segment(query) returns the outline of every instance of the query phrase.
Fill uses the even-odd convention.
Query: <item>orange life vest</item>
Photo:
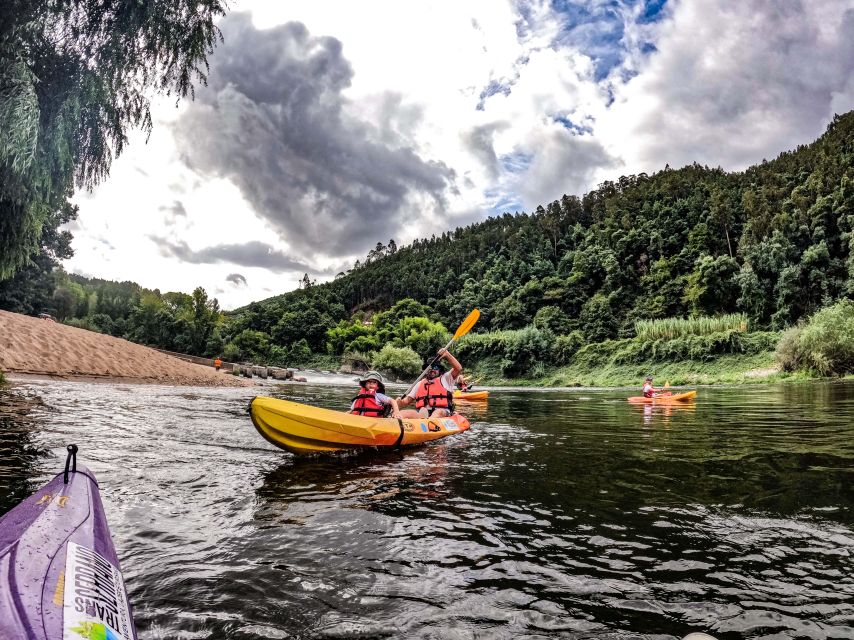
[[[376,400],[376,392],[364,389],[360,389],[360,393],[354,399],[354,404],[351,413],[353,414],[369,416],[382,417],[387,408]]]
[[[431,380],[426,378],[419,384],[415,399],[417,410],[424,407],[439,408],[447,408],[449,412],[453,412],[453,394],[447,390],[441,382],[440,376]]]

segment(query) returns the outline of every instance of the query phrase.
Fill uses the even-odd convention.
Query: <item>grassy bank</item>
[[[780,371],[772,351],[751,355],[729,354],[708,360],[687,360],[675,362],[663,362],[652,359],[643,362],[627,364],[605,363],[600,366],[591,367],[584,363],[577,363],[562,367],[548,368],[536,377],[507,378],[501,375],[498,361],[482,362],[467,370],[475,380],[480,379],[479,386],[517,386],[562,387],[583,386],[606,387],[641,386],[646,375],[653,375],[658,386],[668,381],[673,386],[716,384],[741,384],[773,382],[805,378],[805,374],[793,374]]]
[[[525,367],[515,367],[515,373],[505,353],[463,360],[463,364],[476,381],[479,377],[481,385],[558,386],[639,386],[646,375],[653,375],[659,386],[668,381],[673,385],[753,383],[805,377],[781,372],[775,351],[781,335],[777,332],[745,332],[734,329],[705,335],[688,335],[672,338],[635,338],[612,340],[580,346],[571,351],[552,349],[550,353],[530,354]],[[542,355],[552,355],[551,362]]]

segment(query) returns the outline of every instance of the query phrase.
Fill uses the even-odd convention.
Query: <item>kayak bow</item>
[[[366,417],[269,397],[255,397],[250,404],[250,415],[254,425],[261,435],[273,445],[299,455],[357,449],[364,447],[391,448],[419,444],[453,435],[467,430],[471,427],[468,419],[458,413],[444,418],[403,419]]]
[[[95,477],[86,467],[76,465],[76,445],[69,445],[65,472],[59,474],[38,491],[0,518],[0,637],[34,640],[70,640],[74,639],[133,640],[137,637],[118,561],[108,528]],[[74,465],[69,473],[69,463],[74,459]]]

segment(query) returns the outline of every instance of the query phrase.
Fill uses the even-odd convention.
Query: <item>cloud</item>
[[[596,132],[624,157],[633,172],[658,170],[666,163],[676,167],[695,162],[738,170],[817,138],[834,113],[854,108],[854,11],[850,2],[827,1],[778,3],[771,0],[732,0],[717,3],[713,12],[702,2],[683,2],[676,4],[671,18],[660,24],[656,50],[640,63],[637,75],[616,89],[614,106],[599,121]]]
[[[238,287],[242,285],[247,287],[247,281],[245,277],[241,274],[237,273],[233,273],[228,275],[225,279],[226,281],[231,282],[234,286]]]
[[[313,37],[302,23],[292,22],[266,30],[256,30],[247,14],[232,13],[220,23],[225,41],[212,55],[208,87],[200,88],[174,129],[179,148],[188,165],[203,176],[228,178],[238,187],[257,213],[292,247],[304,254],[349,255],[362,253],[375,244],[378,236],[393,236],[406,226],[415,202],[427,202],[437,215],[443,214],[445,189],[455,174],[442,163],[425,161],[401,140],[393,144],[394,128],[381,129],[347,115],[344,94],[354,73],[343,54],[341,42],[333,37]]]
[[[247,267],[263,268],[277,273],[296,271],[318,274],[330,274],[330,269],[318,269],[288,256],[265,243],[253,241],[242,244],[222,244],[197,250],[191,249],[185,241],[174,242],[162,237],[149,235],[149,239],[157,244],[161,255],[174,258],[186,263],[195,264],[206,264],[227,263]]]

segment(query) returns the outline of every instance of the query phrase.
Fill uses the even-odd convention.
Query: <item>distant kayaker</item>
[[[401,414],[396,400],[386,395],[383,377],[375,371],[368,371],[359,381],[360,387],[359,394],[354,398],[350,408],[350,413],[371,417],[384,417],[390,415],[396,418],[400,418]]]
[[[655,397],[665,390],[662,388],[655,388],[653,385],[653,376],[647,376],[644,383],[643,388],[643,396],[647,398],[651,398]]]
[[[466,392],[471,391],[473,385],[469,384],[464,375],[460,374],[456,379],[456,388],[462,392]]]
[[[406,396],[399,401],[399,406],[404,407],[414,403],[417,410],[407,410],[401,411],[401,416],[407,418],[432,417],[445,417],[454,412],[453,395],[456,380],[462,372],[462,367],[458,360],[444,348],[438,352],[439,359],[446,359],[451,366],[451,370],[443,373],[442,368],[438,361],[432,363],[425,376]]]

